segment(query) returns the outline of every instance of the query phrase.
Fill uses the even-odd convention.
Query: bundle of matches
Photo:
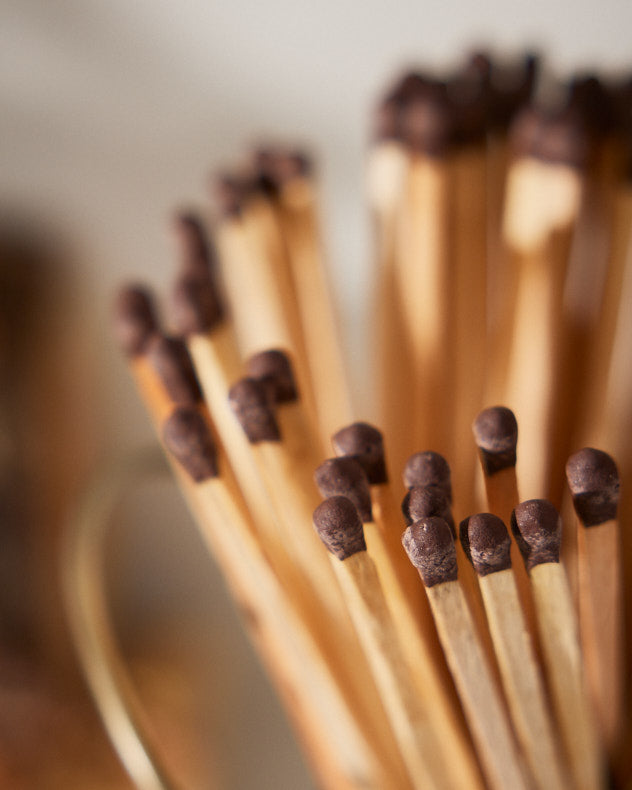
[[[585,444],[613,448],[626,480],[632,473],[632,455],[623,437],[632,413],[632,380],[620,357],[626,347],[627,260],[632,222],[627,176],[630,82],[580,76],[563,86],[539,77],[539,61],[531,55],[508,67],[480,53],[447,78],[409,73],[380,105],[378,137],[369,164],[371,206],[375,215],[378,268],[374,421],[355,422],[319,237],[313,170],[304,154],[280,149],[260,150],[242,171],[220,177],[214,187],[219,206],[210,242],[200,218],[184,214],[175,220],[179,268],[170,299],[173,338],[160,326],[150,294],[137,285],[121,291],[115,316],[118,336],[185,496],[244,616],[244,622],[286,706],[319,783],[323,788],[595,789],[626,780],[622,749],[626,727],[623,598],[626,591],[618,524],[619,474],[612,457]],[[404,470],[400,491],[389,469]]]

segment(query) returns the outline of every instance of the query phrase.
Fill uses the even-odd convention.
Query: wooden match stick
[[[399,646],[407,662],[409,671],[427,715],[438,734],[441,744],[450,744],[445,763],[451,782],[457,787],[479,787],[481,781],[470,743],[464,732],[463,724],[454,707],[455,700],[450,693],[451,679],[441,672],[443,656],[433,648],[437,635],[426,626],[421,628],[413,600],[402,584],[396,567],[391,558],[390,543],[386,537],[386,532],[396,533],[395,525],[381,525],[374,522],[369,481],[359,461],[349,455],[327,460],[319,466],[314,475],[319,491],[323,497],[343,496],[353,503],[362,521],[368,553],[375,565],[382,588],[399,640]],[[400,542],[400,551],[405,555]],[[416,585],[419,592],[419,578]]]
[[[518,436],[518,427],[515,416],[510,409],[500,406],[485,409],[477,415],[472,427],[479,454],[485,485],[488,511],[499,517],[505,524],[509,524],[513,510],[520,503],[516,473],[516,452]],[[516,541],[511,540],[511,560],[522,608],[535,648],[539,653],[538,634],[534,605],[531,594],[531,586]]]
[[[525,790],[530,786],[525,776],[503,703],[486,660],[468,605],[457,577],[455,544],[447,522],[437,517],[430,517],[407,527],[402,540],[411,562],[418,570],[425,587],[443,647],[474,739],[487,781],[494,790],[513,788]]]
[[[304,338],[286,250],[270,201],[255,182],[251,182],[248,189],[241,196],[236,210],[231,213],[224,212],[215,230],[221,265],[222,279],[225,285],[237,333],[241,353],[245,358],[266,348],[281,348],[289,350],[296,361],[298,382],[310,415],[315,416],[315,404],[312,382],[306,356]]]
[[[255,540],[245,511],[241,508],[219,473],[219,459],[206,423],[197,411],[179,407],[164,423],[163,436],[166,447],[185,471],[187,478],[184,493],[197,519],[202,535],[216,558],[239,607],[246,630],[261,654],[303,742],[310,762],[325,787],[357,790],[359,783],[377,789],[385,779],[371,757],[357,724],[349,714],[345,701],[312,635],[297,612],[291,598],[280,586]]]
[[[485,513],[474,515],[460,523],[460,538],[466,553],[477,573],[509,708],[523,751],[536,785],[541,790],[565,790],[568,784],[563,763],[556,744],[556,733],[547,708],[544,686],[520,604],[511,566],[510,549],[511,542],[505,525],[496,515]]]
[[[269,171],[278,192],[274,206],[287,252],[313,388],[321,438],[326,441],[335,429],[351,418],[351,402],[338,326],[329,286],[321,242],[319,235],[315,188],[311,165],[306,156],[297,153],[279,151],[269,154]]]
[[[566,466],[566,473],[578,522],[578,560],[580,633],[588,683],[597,718],[597,723],[609,755],[613,757],[621,732],[623,715],[622,588],[619,524],[617,518],[619,495],[619,474],[614,460],[607,453],[591,448],[584,448],[570,457]]]
[[[505,363],[507,368],[506,388],[502,400],[513,409],[521,425],[521,490],[527,498],[547,496],[561,488],[557,470],[551,468],[551,460],[555,452],[553,444],[563,442],[552,414],[563,368],[557,354],[562,342],[562,303],[572,236],[579,214],[583,188],[583,164],[587,148],[580,123],[575,115],[560,113],[552,116],[530,108],[518,118],[512,133],[518,153],[509,171],[503,228],[503,238],[509,253],[508,265],[515,266],[516,282],[515,303],[511,294],[507,295],[514,326],[505,326],[499,331],[510,341]]]
[[[433,451],[417,452],[407,460],[403,474],[404,483],[407,488],[436,486],[444,492],[448,501],[451,515],[452,503],[451,467],[443,456]],[[466,557],[460,542],[456,541],[455,546],[460,581],[469,605],[481,641],[495,678],[500,683],[492,642],[489,632],[481,595],[476,575]]]
[[[418,699],[415,686],[410,676],[380,584],[376,568],[366,550],[362,522],[354,505],[345,497],[337,496],[324,500],[314,512],[313,521],[318,534],[332,556],[332,562],[344,593],[346,603],[372,669],[389,720],[397,739],[414,788],[440,788],[446,785],[446,768],[440,743]]]
[[[521,549],[531,580],[541,638],[541,643],[556,716],[576,786],[582,790],[602,790],[605,786],[605,771],[584,679],[578,625],[564,567],[560,564],[561,520],[555,507],[546,500],[531,500],[518,504],[511,517],[512,530]]]

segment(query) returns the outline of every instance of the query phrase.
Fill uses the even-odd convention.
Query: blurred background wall
[[[174,207],[206,205],[209,174],[236,160],[248,145],[263,139],[302,143],[315,155],[320,176],[327,247],[357,393],[364,391],[362,336],[371,257],[362,181],[371,107],[383,88],[407,65],[444,66],[475,45],[488,44],[508,52],[530,46],[543,51],[554,70],[630,67],[631,0],[545,2],[541,0],[356,2],[292,0],[216,2],[151,0],[0,0],[0,226],[5,316],[31,304],[44,323],[32,322],[32,338],[17,359],[4,354],[2,469],[14,469],[16,457],[41,490],[54,487],[54,516],[30,513],[30,522],[60,521],[98,460],[152,441],[151,429],[109,332],[109,303],[118,283],[137,278],[163,289],[171,278],[171,249],[165,223]],[[142,492],[117,513],[112,552],[113,600],[123,632],[147,633],[133,649],[150,656],[163,653],[175,673],[187,661],[197,662],[205,712],[198,729],[206,749],[194,759],[182,746],[178,760],[205,760],[219,787],[238,790],[311,786],[275,703],[246,647],[214,568],[206,561],[174,488],[169,485]],[[151,653],[152,623],[178,623],[190,657],[173,656],[163,640]],[[4,275],[26,257],[35,262],[23,287]],[[58,611],[53,591],[50,610],[25,615],[45,631]],[[26,330],[3,321],[3,347],[13,349]],[[66,661],[64,644],[51,648],[46,661],[61,666]],[[16,781],[12,787],[56,787],[45,779]],[[8,524],[23,505],[2,508]],[[34,568],[18,572],[8,564],[15,585]],[[46,587],[55,582],[51,564],[43,573]],[[126,786],[114,768],[110,787]],[[11,639],[20,622],[2,629]],[[243,754],[244,732],[253,746]],[[47,556],[57,549],[53,534]],[[3,745],[0,756],[18,747]]]

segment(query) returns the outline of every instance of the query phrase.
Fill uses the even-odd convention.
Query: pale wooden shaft
[[[513,164],[509,172],[503,230],[503,236],[516,269],[517,287],[510,357],[503,402],[514,411],[521,429],[521,454],[520,479],[522,496],[527,499],[546,497],[550,474],[551,438],[555,433],[552,410],[560,372],[556,352],[561,339],[562,297],[568,260],[570,239],[578,216],[582,193],[582,180],[579,172],[567,166],[550,164],[523,157]]]
[[[462,723],[455,709],[455,700],[450,696],[449,687],[440,670],[443,663],[442,656],[436,654],[421,633],[414,609],[391,560],[383,529],[372,522],[364,523],[364,533],[369,555],[375,564],[384,594],[410,674],[420,700],[442,744],[450,743],[451,758],[447,761],[446,768],[455,787],[482,788],[480,774],[469,742],[464,732]],[[423,595],[423,588],[415,572],[418,592]],[[415,570],[409,561],[408,566]]]
[[[450,356],[454,369],[450,399],[452,403],[454,434],[449,457],[455,459],[453,470],[454,509],[459,519],[479,510],[475,495],[476,463],[475,453],[463,452],[463,440],[470,432],[472,422],[483,406],[487,369],[487,233],[486,168],[485,148],[483,144],[464,146],[455,152],[451,161],[454,182],[453,186],[451,250],[452,265],[450,273],[451,291],[450,305],[453,339]],[[444,412],[446,407],[444,392]]]
[[[556,740],[555,730],[547,707],[543,683],[519,602],[513,571],[509,568],[478,578],[510,712],[524,753],[537,787],[541,790],[567,790],[568,784]]]
[[[516,473],[516,467],[509,467],[490,475],[484,475],[488,511],[501,519],[506,526],[510,526],[512,513],[520,502]],[[510,533],[511,541],[511,560],[513,568],[521,606],[536,653],[540,654],[539,638],[534,603],[532,597],[531,584],[519,549],[514,536]]]
[[[621,733],[623,710],[623,661],[622,588],[619,525],[615,519],[586,529],[581,523],[578,528],[578,561],[580,634],[586,669],[586,675],[596,714],[598,727],[609,753],[613,754]]]
[[[422,447],[430,447],[439,452],[448,453],[450,449],[449,427],[451,423],[446,407],[446,395],[450,391],[449,366],[446,361],[451,320],[449,313],[450,288],[448,251],[449,237],[449,196],[450,172],[445,160],[416,155],[411,160],[405,194],[397,225],[398,234],[398,253],[394,268],[398,302],[401,306],[410,353],[409,358],[400,362],[408,368],[408,377],[414,400],[412,428],[408,436],[407,455]]]
[[[554,707],[574,780],[579,790],[602,790],[605,786],[605,773],[591,708],[585,687],[577,621],[564,568],[560,563],[543,563],[534,567],[530,572],[548,680],[551,689]]]
[[[426,589],[443,648],[457,688],[478,752],[488,784],[494,790],[529,790],[529,786],[522,769],[519,756],[504,707],[481,646],[468,605],[458,582],[447,582]]]
[[[351,421],[353,417],[346,370],[339,330],[329,286],[319,237],[315,203],[314,187],[308,178],[296,178],[284,186],[281,192],[281,227],[289,258],[291,272],[301,319],[301,324],[316,404],[316,411],[322,439],[327,441],[333,432]]]
[[[366,552],[359,552],[341,562],[332,556],[332,563],[337,572],[352,619],[369,662],[388,717],[415,788],[425,789],[445,787],[446,776],[443,750],[433,729],[417,699],[416,689],[412,683],[381,588],[375,565]]]

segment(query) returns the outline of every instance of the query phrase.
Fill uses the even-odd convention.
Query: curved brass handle
[[[73,639],[88,684],[107,732],[120,759],[139,790],[177,790],[178,786],[162,764],[158,749],[152,740],[150,727],[117,646],[110,620],[104,586],[103,561],[103,544],[112,510],[123,494],[143,478],[168,471],[168,466],[159,450],[153,448],[139,451],[124,459],[106,465],[86,491],[68,527],[62,558],[62,576],[66,609]]]

